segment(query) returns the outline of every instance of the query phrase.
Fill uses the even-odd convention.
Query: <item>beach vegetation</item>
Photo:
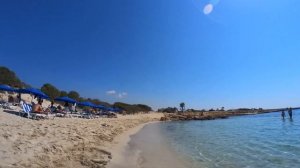
[[[68,93],[68,97],[78,101],[80,97],[80,94],[77,92],[75,91],[71,91]]]
[[[112,105],[106,102],[102,101],[98,99],[91,99],[90,101],[95,104],[98,105],[102,105],[107,107],[111,107]]]
[[[181,103],[180,104],[180,111],[183,112],[184,112],[185,108],[185,103],[183,102]]]
[[[0,84],[5,84],[10,86],[13,87],[21,88],[25,86],[25,83],[22,82],[13,71],[6,67],[0,67]]]
[[[142,104],[128,104],[120,102],[117,102],[113,104],[113,108],[114,107],[121,109],[123,111],[124,111],[129,114],[132,114],[140,112],[147,112],[152,111],[152,108],[149,106]]]
[[[60,91],[60,97],[64,97],[68,96],[68,92],[64,91]]]
[[[166,108],[162,108],[158,109],[158,112],[167,113],[177,113],[178,111],[179,110],[175,107],[168,107]]]
[[[53,85],[54,84],[46,83],[41,87],[41,91],[48,95],[52,100],[53,100],[58,97],[64,97],[66,96],[80,102],[83,102],[88,101],[93,103],[94,104],[98,105],[102,105],[106,107],[116,107],[129,114],[132,114],[140,112],[148,112],[153,110],[150,106],[142,104],[128,104],[120,102],[115,102],[117,103],[112,104],[102,101],[98,99],[88,98],[81,97],[79,93],[78,92],[73,90],[69,92],[62,90],[60,90]],[[5,84],[13,87],[20,88],[27,88],[31,87],[31,86],[20,80],[17,75],[13,71],[6,67],[0,67],[0,84]],[[176,111],[178,110],[175,107]]]
[[[41,88],[41,91],[48,95],[51,99],[52,100],[53,100],[58,97],[59,97],[61,92],[53,85],[48,83],[44,84]]]

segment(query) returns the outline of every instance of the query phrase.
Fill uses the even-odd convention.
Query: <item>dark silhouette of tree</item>
[[[78,97],[80,98],[76,101],[83,102],[87,101],[87,99],[82,97]]]
[[[60,93],[60,97],[64,97],[68,96],[68,93],[65,91],[61,91]]]
[[[131,113],[129,114],[140,112],[147,112],[152,111],[152,108],[146,105],[142,104],[133,104],[133,105],[120,102],[117,102],[113,104],[113,107],[116,107],[124,111],[126,111],[126,113]]]
[[[184,112],[185,108],[185,103],[183,102],[181,103],[180,104],[180,111],[183,112]]]
[[[41,87],[41,91],[48,95],[52,100],[60,96],[60,91],[54,86],[51,84],[47,83],[45,84]]]
[[[178,110],[175,106],[174,108],[172,107],[168,107],[166,108],[162,108],[158,109],[158,112],[169,113],[177,113],[178,111]]]
[[[152,108],[149,106],[142,104],[137,104],[133,106],[136,106],[142,110],[146,112],[152,111]]]
[[[109,103],[101,101],[102,100],[96,99],[90,99],[88,98],[87,100],[93,103],[93,104],[106,106],[107,107],[111,107],[111,105]]]
[[[13,87],[17,87],[19,88],[24,87],[25,84],[19,79],[15,73],[6,67],[0,67],[0,84],[5,84]]]
[[[68,93],[68,97],[72,98],[73,99],[78,101],[80,97],[79,93],[75,91],[71,91]]]

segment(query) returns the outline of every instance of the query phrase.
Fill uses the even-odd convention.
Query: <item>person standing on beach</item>
[[[282,119],[285,119],[285,113],[283,109],[281,113]]]
[[[292,114],[293,116],[292,112],[292,108],[289,108],[288,113],[291,120],[292,118]]]

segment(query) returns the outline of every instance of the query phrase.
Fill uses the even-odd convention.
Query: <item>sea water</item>
[[[288,118],[283,120],[280,113],[273,113],[233,117],[227,119],[223,119],[204,121],[192,121],[170,122],[151,124],[142,129],[139,133],[132,137],[131,146],[138,149],[143,162],[140,163],[140,167],[150,167],[154,168],[163,167],[217,168],[239,168],[243,167],[248,168],[265,168],[300,167],[300,118],[299,111],[294,111],[293,121]]]

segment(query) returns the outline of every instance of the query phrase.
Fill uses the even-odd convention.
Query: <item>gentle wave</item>
[[[224,120],[202,121],[174,122],[161,123],[159,125],[163,136],[173,149],[184,158],[185,158],[191,161],[192,167],[205,167],[209,168],[220,167],[229,167],[236,168],[245,167],[249,168],[264,167],[268,168],[281,167],[296,167],[300,165],[300,124],[300,118],[298,114],[299,111],[294,111],[293,120],[288,119],[282,120],[279,113],[273,113],[249,116],[232,117]]]

